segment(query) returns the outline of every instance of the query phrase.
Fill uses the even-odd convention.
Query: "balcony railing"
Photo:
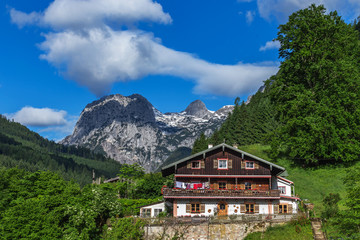
[[[191,190],[185,189],[178,189],[164,188],[163,190],[163,194],[165,198],[178,197],[272,197],[270,198],[277,197],[275,198],[280,197],[280,190],[268,190],[264,191],[258,190],[231,190],[209,189],[198,189],[194,190],[190,189]]]

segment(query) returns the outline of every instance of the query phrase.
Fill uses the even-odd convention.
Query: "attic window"
[[[286,187],[284,186],[279,186],[278,189],[280,190],[280,194],[286,194]]]
[[[194,169],[200,169],[200,161],[193,161],[191,164],[191,168]]]
[[[219,159],[218,162],[218,169],[228,169],[228,160],[226,159]]]
[[[246,161],[245,164],[245,169],[254,169],[255,168],[254,163],[253,161]]]

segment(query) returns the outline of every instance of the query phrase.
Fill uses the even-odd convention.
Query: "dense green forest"
[[[171,180],[162,177],[160,173],[154,174],[145,174],[144,170],[137,165],[123,165],[119,170],[119,175],[124,181],[115,183],[89,184],[81,188],[79,184],[72,181],[66,181],[57,174],[49,171],[42,171],[30,172],[22,169],[12,168],[8,169],[0,168],[0,239],[142,239],[144,221],[129,216],[135,216],[139,214],[139,206],[161,201],[161,188],[164,184],[168,184]],[[111,225],[112,229],[107,228]]]
[[[65,180],[74,180],[82,186],[92,181],[92,170],[94,170],[96,177],[101,177],[109,178],[117,175],[121,165],[117,162],[111,159],[106,158],[101,154],[97,154],[86,148],[73,146],[65,146],[43,138],[38,134],[31,131],[23,125],[11,121],[0,115],[0,167],[5,167],[7,168],[16,167],[34,172],[38,170],[47,170],[59,173]]]
[[[285,154],[295,162],[308,166],[358,161],[360,153],[360,65],[359,22],[355,21],[354,24],[347,24],[334,11],[326,15],[324,6],[311,5],[309,8],[293,13],[286,24],[280,25],[277,39],[280,43],[279,56],[282,61],[278,73],[265,81],[264,90],[256,93],[247,105],[243,102],[239,104],[240,98],[235,99],[235,109],[218,131],[208,138],[202,135],[196,140],[193,149],[193,153],[206,149],[208,143],[215,144],[225,142],[231,145],[244,145],[258,143],[271,145],[271,156],[275,158],[281,154]]]

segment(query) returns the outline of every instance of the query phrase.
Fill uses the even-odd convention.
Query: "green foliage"
[[[166,185],[167,179],[167,178],[162,177],[162,173],[149,173],[151,174],[146,174],[136,183],[136,187],[134,195],[135,198],[141,199],[156,198],[162,195],[161,191],[162,185]]]
[[[200,137],[199,138],[195,140],[192,150],[192,154],[194,154],[198,152],[200,152],[208,148],[208,142],[204,133],[201,133]]]
[[[325,210],[321,213],[322,218],[327,219],[333,217],[337,215],[339,211],[338,203],[341,199],[339,193],[333,194],[334,193],[330,193],[324,198],[323,203]]]
[[[269,227],[264,233],[260,232],[252,233],[246,236],[244,240],[257,240],[261,239],[272,240],[289,240],[287,239],[296,240],[312,240],[313,238],[312,230],[311,228],[311,224],[308,222],[301,221],[303,222],[294,221],[296,222],[294,222],[279,226]]]
[[[72,146],[65,146],[45,139],[18,123],[12,122],[0,115],[0,167],[4,167],[8,168],[17,167],[34,172],[38,170],[49,170],[58,173],[67,180],[74,179],[82,186],[91,182],[93,169],[98,177],[103,176],[107,178],[113,177],[119,171],[120,164],[112,159],[108,159],[101,154],[97,154],[85,148]]]
[[[116,196],[116,191],[107,185],[88,185],[81,190],[79,185],[71,181],[65,181],[56,174],[50,172],[38,171],[33,173],[18,169],[0,169],[0,235],[2,239],[100,239],[103,227],[107,219],[121,214],[121,205]]]
[[[65,237],[69,239],[97,239],[102,233],[102,229],[108,218],[121,215],[121,204],[119,203],[116,195],[114,189],[106,185],[88,185],[83,188],[81,196],[73,200],[71,204],[66,207],[65,216],[68,220],[68,227],[65,231]]]
[[[271,99],[277,109],[277,118],[280,122],[278,129],[272,134],[271,145],[274,153],[278,153],[280,148],[286,148],[290,157],[299,161],[309,164],[314,164],[322,161],[328,163],[357,161],[360,151],[360,77],[358,32],[350,25],[346,24],[336,12],[325,13],[325,7],[312,5],[307,8],[293,13],[286,24],[280,25],[277,39],[281,44],[279,55],[284,60],[281,64],[279,72],[274,78],[271,88]]]
[[[341,211],[338,218],[337,218],[336,222],[339,227],[341,233],[345,234],[347,237],[351,238],[356,239],[360,237],[360,167],[354,167],[348,172],[344,180],[344,184],[346,185],[347,194],[346,197],[346,201],[345,206],[346,204],[347,209]]]
[[[48,172],[40,172],[31,173],[16,169],[3,170],[3,168],[0,172],[0,189],[1,193],[0,198],[0,235],[5,239],[18,239],[22,238],[37,239],[57,239],[61,237],[65,228],[66,219],[64,216],[66,206],[71,203],[73,199],[80,195],[80,189],[78,185],[72,182],[65,181],[55,174]]]
[[[157,202],[159,202],[159,198],[151,199],[128,199],[124,198],[122,199],[118,199],[118,201],[121,205],[122,209],[121,210],[121,216],[125,217],[130,216],[139,215],[140,211],[140,206],[151,204]]]
[[[107,229],[105,235],[104,234],[104,239],[115,240],[115,239],[128,240],[136,240],[143,239],[144,232],[143,227],[145,226],[145,222],[143,220],[134,218],[122,218],[118,219],[112,218],[111,221],[111,229]]]

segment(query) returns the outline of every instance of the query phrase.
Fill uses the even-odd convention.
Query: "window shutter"
[[[214,189],[219,189],[219,184],[218,183],[214,183]]]
[[[191,211],[191,204],[189,203],[190,204],[186,204],[186,213],[190,213]]]
[[[216,159],[215,158],[213,162],[214,168],[216,168],[217,170],[218,166],[218,160]]]
[[[288,213],[291,214],[292,214],[293,210],[292,208],[293,208],[292,204],[288,204],[288,208],[287,206],[288,210]]]
[[[245,169],[245,161],[242,160],[241,163],[241,169]]]
[[[256,162],[254,162],[254,169],[259,169],[259,164]]]
[[[231,189],[231,185],[233,185],[231,183],[227,183],[226,189]]]
[[[241,204],[240,207],[240,213],[245,213],[246,211],[246,209],[245,204]]]
[[[240,189],[244,189],[243,190],[245,189],[245,184],[240,184]]]
[[[202,169],[206,168],[205,167],[205,160],[201,160],[200,164]]]
[[[228,169],[232,169],[232,159],[229,159],[228,162]]]
[[[190,160],[187,164],[187,168],[191,168],[191,162]]]
[[[205,204],[200,204],[200,213],[205,213]]]
[[[279,212],[279,205],[274,205],[274,214],[278,214]]]
[[[254,207],[254,213],[259,213],[259,204],[255,204]]]

